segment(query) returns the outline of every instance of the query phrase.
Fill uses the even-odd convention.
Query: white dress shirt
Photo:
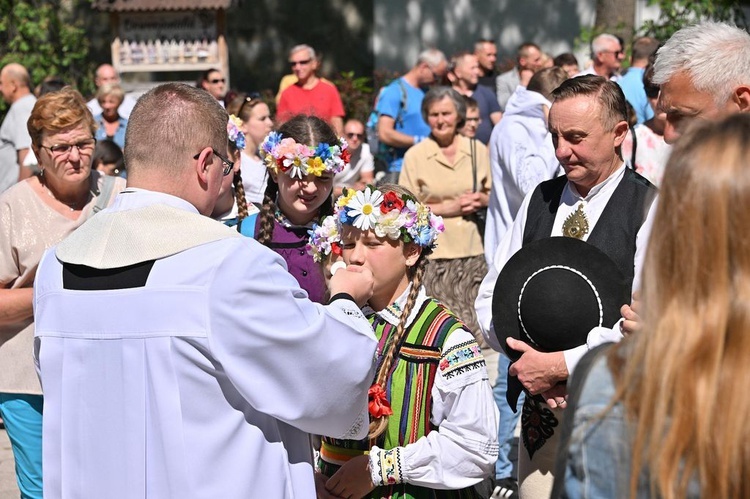
[[[492,299],[498,275],[508,260],[522,247],[529,203],[534,191],[531,191],[525,198],[514,222],[497,249],[493,261],[480,287],[475,305],[479,324],[486,341],[496,350],[503,351],[495,334],[492,322]],[[581,196],[576,190],[572,183],[568,182],[563,192],[550,236],[563,236],[562,229],[565,219],[582,204],[589,224],[589,231],[582,239],[587,240],[624,175],[626,166],[624,164],[604,181],[591,189],[587,196]],[[622,339],[618,324],[613,328],[595,328],[589,333],[587,344],[563,352],[570,375],[581,357],[590,349],[604,342]],[[637,234],[634,262],[634,277],[632,290],[640,289],[641,270],[645,256],[648,239],[653,223],[653,218],[657,202],[655,200],[651,205]]]

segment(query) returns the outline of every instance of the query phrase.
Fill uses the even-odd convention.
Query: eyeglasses
[[[603,53],[611,53],[617,56],[624,54],[624,51],[622,50],[612,51],[614,50],[604,50],[600,52]]]
[[[290,66],[293,67],[297,66],[298,65],[307,65],[311,63],[312,61],[312,59],[306,59],[308,60],[294,61],[289,61]]]
[[[480,118],[479,117],[475,118],[471,117],[473,118],[465,118],[465,121],[468,122],[477,122],[477,124],[480,120]]]
[[[58,158],[69,155],[72,151],[73,147],[77,148],[79,155],[90,155],[94,150],[96,142],[96,138],[91,138],[79,142],[75,144],[57,144],[50,146],[40,145],[44,148],[49,150],[54,157]]]
[[[212,84],[225,83],[225,78],[220,78],[216,79],[212,79],[208,81]]]
[[[219,153],[219,152],[212,148],[213,154],[217,156],[222,162],[223,166],[223,176],[227,176],[232,171],[234,166],[234,162],[228,159]],[[192,157],[195,160],[199,159],[200,153],[199,153]]]
[[[362,133],[351,133],[347,132],[345,135],[350,139],[358,138],[359,140],[363,140],[364,138],[364,134]]]

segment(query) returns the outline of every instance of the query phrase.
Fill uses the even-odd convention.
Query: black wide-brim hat
[[[563,351],[585,344],[590,330],[598,326],[611,327],[620,319],[620,306],[630,302],[630,288],[626,279],[613,260],[596,247],[578,239],[567,237],[550,237],[527,244],[508,260],[499,275],[495,285],[492,306],[494,330],[501,345],[511,361],[519,360],[521,353],[509,348],[506,343],[507,336],[525,342],[540,351],[547,352]],[[516,377],[509,377],[507,398],[513,409],[522,387]]]

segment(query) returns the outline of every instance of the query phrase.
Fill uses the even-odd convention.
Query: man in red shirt
[[[313,48],[307,45],[298,45],[290,50],[289,62],[292,71],[297,78],[297,82],[283,90],[277,108],[277,118],[281,124],[297,114],[307,114],[317,116],[327,121],[332,125],[339,136],[343,136],[343,118],[345,114],[342,101],[338,91],[334,85],[326,80],[319,78],[316,73],[319,63]]]

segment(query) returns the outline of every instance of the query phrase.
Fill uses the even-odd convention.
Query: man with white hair
[[[748,111],[750,107],[750,35],[745,31],[729,24],[713,22],[704,22],[678,30],[658,51],[652,81],[661,87],[658,106],[666,115],[667,120],[663,136],[667,143],[673,143],[693,120],[717,120],[731,113]]]
[[[120,76],[112,65],[108,64],[102,64],[97,69],[95,73],[95,84],[98,90],[102,85],[109,83],[116,84],[121,84]],[[117,110],[120,117],[127,119],[136,104],[136,99],[126,93],[123,100]],[[96,116],[102,113],[102,109],[96,97],[86,103],[93,115]]]
[[[343,104],[339,93],[334,84],[317,76],[319,61],[315,51],[311,46],[302,44],[294,47],[289,52],[289,63],[292,71],[297,79],[295,83],[284,89],[281,93],[277,109],[277,117],[280,123],[287,121],[295,115],[300,114],[314,115],[330,123],[335,130],[338,136],[343,136],[343,118],[345,114]]]
[[[580,76],[589,74],[602,76],[616,82],[620,77],[618,73],[625,55],[620,40],[615,36],[607,33],[603,33],[594,38],[591,43],[591,49],[592,65],[587,69],[575,76]]]

